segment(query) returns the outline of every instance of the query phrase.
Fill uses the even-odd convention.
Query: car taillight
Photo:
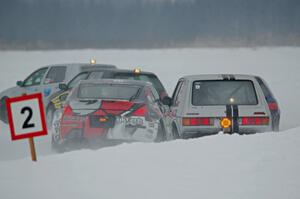
[[[73,111],[70,105],[68,104],[67,103],[64,107],[63,114],[66,115],[73,115]]]
[[[132,112],[132,116],[146,116],[146,115],[148,111],[147,106],[146,105],[142,105],[142,106],[138,108]]]
[[[269,125],[269,117],[242,117],[241,120],[241,125]]]
[[[79,116],[75,115],[70,105],[66,105],[64,108],[63,115],[62,119],[65,121],[80,121],[82,118]]]
[[[279,109],[278,104],[275,102],[270,102],[272,103],[268,103],[268,104],[270,111],[275,111]]]
[[[183,126],[209,126],[213,125],[213,119],[211,118],[204,118],[198,117],[195,117],[191,118],[183,118],[182,121]]]

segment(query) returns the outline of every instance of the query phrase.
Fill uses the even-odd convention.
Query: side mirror
[[[16,85],[20,87],[24,86],[23,85],[23,81],[17,81]]]
[[[167,96],[163,98],[162,101],[163,104],[169,106],[171,106],[172,102],[172,98],[171,98]]]
[[[63,83],[60,83],[59,85],[59,89],[64,91],[67,90],[68,90],[68,85]]]

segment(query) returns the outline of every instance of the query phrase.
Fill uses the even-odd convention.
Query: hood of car
[[[0,93],[0,100],[3,97],[14,97],[22,95],[24,92],[25,94],[25,92],[24,88],[17,86],[13,87],[12,87],[5,90]]]

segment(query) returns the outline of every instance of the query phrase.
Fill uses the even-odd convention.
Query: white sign
[[[42,94],[33,94],[31,95],[27,95],[19,97],[7,99],[7,103],[8,117],[11,131],[12,135],[12,140],[34,137],[34,136],[47,135],[47,131],[42,100]]]

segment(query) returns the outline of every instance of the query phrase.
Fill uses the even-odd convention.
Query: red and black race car
[[[69,143],[80,142],[84,140],[90,140],[99,139],[104,140],[111,139],[116,140],[139,141],[149,142],[158,141],[163,141],[167,138],[166,123],[163,113],[164,107],[160,100],[159,95],[151,83],[147,82],[132,80],[124,80],[104,79],[102,80],[83,80],[72,90],[66,102],[58,125],[53,136],[53,147],[60,147],[65,146]]]

